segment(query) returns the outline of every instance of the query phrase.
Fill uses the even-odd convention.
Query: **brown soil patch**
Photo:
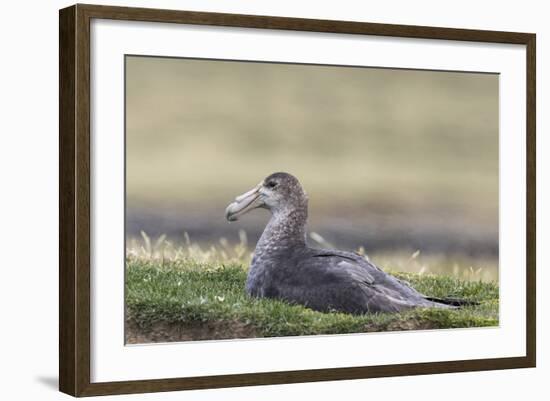
[[[137,344],[167,342],[174,342],[204,340],[234,339],[239,338],[254,338],[261,337],[252,326],[238,321],[190,322],[192,323],[173,323],[159,322],[154,324],[148,328],[141,328],[133,321],[127,321],[125,325],[125,338],[127,344]]]
[[[125,327],[125,332],[126,344],[136,344],[193,341],[202,340],[238,339],[247,338],[259,338],[264,336],[259,334],[253,326],[236,320],[230,321],[197,322],[183,323],[176,323],[158,322],[147,328],[142,328],[137,325],[135,321],[131,320],[126,322]],[[386,325],[368,325],[364,328],[364,332],[402,331],[413,330],[426,330],[439,328],[437,324],[433,322],[412,318],[407,320],[400,320],[394,321]]]
[[[406,320],[399,320],[389,323],[385,329],[385,330],[390,331],[419,330],[426,330],[438,328],[438,326],[436,323],[425,320],[420,320],[414,318]]]

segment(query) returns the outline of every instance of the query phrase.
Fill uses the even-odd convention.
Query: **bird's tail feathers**
[[[446,297],[442,298],[434,297],[425,297],[425,299],[429,300],[429,301],[457,307],[470,306],[476,306],[480,304],[480,303],[476,301],[459,298]]]

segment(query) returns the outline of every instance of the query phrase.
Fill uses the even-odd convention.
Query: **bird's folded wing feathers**
[[[320,250],[313,255],[315,258],[322,258],[326,261],[322,264],[327,268],[330,269],[332,273],[343,276],[346,275],[352,280],[361,283],[371,285],[376,282],[375,277],[369,271],[367,267],[369,263],[359,255],[356,255],[348,252],[327,250]]]
[[[342,260],[337,263],[337,266],[343,269],[346,269],[346,271],[350,276],[350,277],[356,281],[365,283],[371,285],[375,283],[375,279],[370,273],[360,266],[354,263],[347,260]]]
[[[415,290],[408,282],[397,278],[385,272],[377,266],[360,255],[355,253],[336,250],[325,250],[321,249],[315,251],[314,257],[325,258],[332,261],[330,263],[335,264],[350,274],[351,279],[371,285],[376,284],[376,291],[395,293],[396,292],[403,296],[409,296],[423,298],[424,295]]]

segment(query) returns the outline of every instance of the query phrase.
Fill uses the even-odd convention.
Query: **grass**
[[[320,313],[301,306],[275,300],[250,298],[244,291],[248,265],[242,243],[237,246],[233,255],[204,258],[204,254],[214,250],[203,251],[203,262],[188,256],[200,256],[199,250],[189,251],[192,247],[187,247],[187,254],[173,255],[169,258],[161,258],[153,249],[159,246],[159,241],[153,246],[149,240],[150,258],[135,251],[128,253],[126,282],[127,342],[181,341],[186,340],[311,335],[421,329],[439,329],[494,326],[498,325],[498,287],[496,283],[477,280],[466,281],[452,277],[421,273],[391,273],[408,281],[417,289],[427,295],[439,297],[450,296],[478,301],[480,305],[454,310],[418,309],[401,313],[354,315],[339,313]]]
[[[150,238],[145,232],[141,231],[141,237],[127,237],[127,256],[132,260],[141,260],[162,262],[186,260],[211,265],[233,263],[245,265],[249,265],[252,253],[248,243],[248,237],[245,230],[239,229],[238,234],[238,242],[232,242],[224,237],[219,238],[218,243],[201,244],[192,240],[187,232],[183,232],[183,239],[175,241],[163,234],[157,238]],[[369,258],[375,261],[377,265],[392,271],[411,273],[445,275],[449,275],[467,281],[480,281],[491,282],[498,281],[498,259],[488,256],[471,256],[461,253],[456,254],[446,253],[424,253],[419,250],[401,249],[394,249],[390,251],[384,251],[370,252],[361,246],[354,250],[363,255],[368,254]],[[333,244],[329,243],[318,232],[309,232],[309,240],[313,245],[323,248],[336,248]]]

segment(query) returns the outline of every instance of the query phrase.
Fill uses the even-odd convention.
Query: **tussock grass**
[[[127,257],[132,260],[136,259],[160,263],[187,260],[195,262],[210,264],[223,263],[236,263],[249,266],[253,252],[248,243],[248,238],[245,230],[238,230],[238,242],[231,242],[223,236],[215,243],[205,245],[192,241],[188,233],[184,231],[182,240],[175,241],[163,234],[157,238],[150,238],[143,230],[140,238],[132,237],[127,240]],[[368,253],[364,247],[359,247],[356,252],[370,259],[379,266],[389,271],[405,272],[423,274],[449,275],[468,281],[498,281],[498,260],[490,257],[472,257],[461,254],[424,254],[419,250],[402,250]],[[311,232],[309,236],[312,244],[324,248],[334,248],[333,244],[328,243],[319,233]]]
[[[427,274],[391,272],[397,276],[410,282],[415,288],[429,296],[442,297],[446,296],[464,298],[478,301],[479,305],[453,310],[420,309],[394,314],[376,314],[354,315],[339,313],[320,313],[298,305],[293,305],[282,301],[250,298],[244,291],[249,255],[246,247],[246,236],[241,234],[241,242],[229,253],[229,248],[223,251],[224,244],[203,251],[190,243],[162,254],[159,241],[146,240],[141,254],[135,250],[128,253],[126,267],[126,295],[127,323],[133,333],[127,333],[128,342],[167,341],[253,337],[289,336],[422,329],[439,329],[496,326],[498,322],[498,285],[494,282],[483,282],[479,280],[463,280],[452,277]]]

